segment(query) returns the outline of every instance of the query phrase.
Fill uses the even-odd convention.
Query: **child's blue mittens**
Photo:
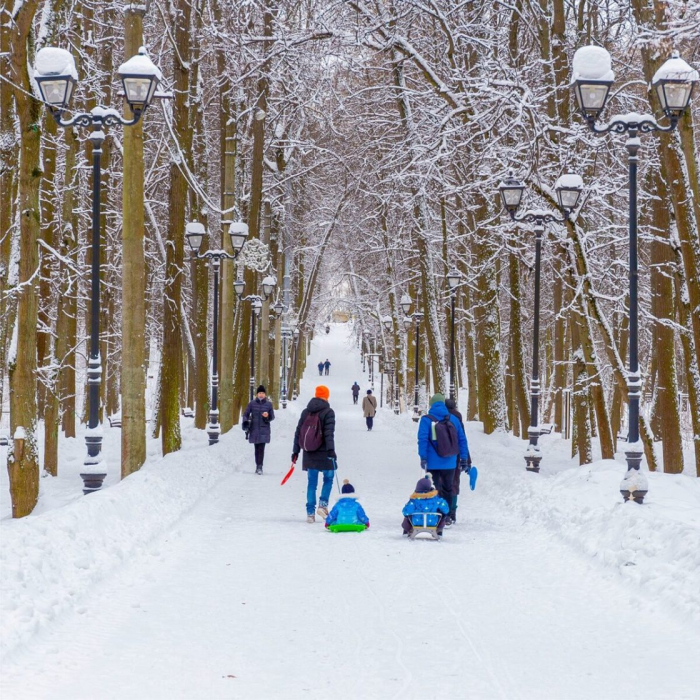
[[[472,491],[475,490],[478,475],[478,471],[475,466],[471,466],[471,467],[468,473],[469,477],[470,488]]]

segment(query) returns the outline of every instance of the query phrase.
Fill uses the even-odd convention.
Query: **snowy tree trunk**
[[[146,380],[146,349],[145,334],[146,312],[146,268],[144,254],[145,227],[144,192],[143,120],[136,125],[125,128],[123,136],[122,227],[122,330],[121,375],[121,473],[122,479],[141,468],[146,459],[146,409],[145,402]],[[143,18],[140,11],[132,10],[127,6],[124,11],[125,56],[129,57],[136,54],[143,42]],[[125,102],[125,114],[130,117],[130,111]]]
[[[9,361],[10,391],[10,445],[7,455],[13,518],[23,517],[31,513],[37,501],[39,484],[39,458],[36,431],[36,341],[37,309],[36,276],[39,264],[38,255],[38,241],[40,233],[39,193],[41,181],[40,156],[40,103],[32,97],[28,68],[30,61],[28,53],[32,23],[39,0],[27,0],[17,6],[17,13],[13,16],[10,60],[11,64],[11,78],[15,86],[14,96],[20,133],[19,196],[20,225],[19,236],[19,267],[17,315]]]
[[[525,365],[525,356],[523,346],[520,274],[519,260],[512,251],[509,255],[509,271],[511,299],[510,312],[510,335],[512,346],[511,363],[513,400],[515,404],[518,418],[520,423],[518,433],[523,439],[529,439],[528,430],[530,423],[530,414]]]

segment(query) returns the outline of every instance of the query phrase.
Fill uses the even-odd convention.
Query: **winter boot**
[[[324,519],[328,517],[329,512],[327,506],[327,504],[319,504],[318,508],[316,512],[318,515]]]
[[[454,521],[450,515],[447,515],[444,522],[444,526],[449,528],[450,527],[452,526]]]
[[[258,475],[262,475],[263,472],[262,467],[263,466],[257,465],[255,473]]]
[[[313,523],[315,522],[315,518],[314,514],[308,514],[306,522],[309,523]]]

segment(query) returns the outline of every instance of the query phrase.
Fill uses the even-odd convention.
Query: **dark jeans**
[[[402,524],[402,528],[404,533],[409,534],[413,531],[413,523],[409,517],[404,517]],[[446,516],[442,513],[440,519],[438,522],[436,529],[438,533],[442,533],[444,528],[444,521]]]
[[[319,376],[322,376],[323,374],[323,369],[321,369],[323,368],[319,369]]]
[[[328,376],[329,374],[329,368],[325,368],[325,375]]]
[[[255,443],[255,457],[256,467],[258,466],[263,467],[265,449],[266,443]]]
[[[440,497],[446,500],[446,501],[451,510],[453,505],[455,470],[454,468],[452,469],[439,469],[431,472],[433,483]]]
[[[353,403],[356,404],[358,403],[358,395],[353,394]]]
[[[366,417],[366,423],[368,430],[372,430],[373,426],[373,417]]]

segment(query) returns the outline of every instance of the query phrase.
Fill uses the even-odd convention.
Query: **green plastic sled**
[[[332,524],[328,527],[329,531],[334,532],[361,532],[366,529],[366,525],[360,523],[356,524]]]

